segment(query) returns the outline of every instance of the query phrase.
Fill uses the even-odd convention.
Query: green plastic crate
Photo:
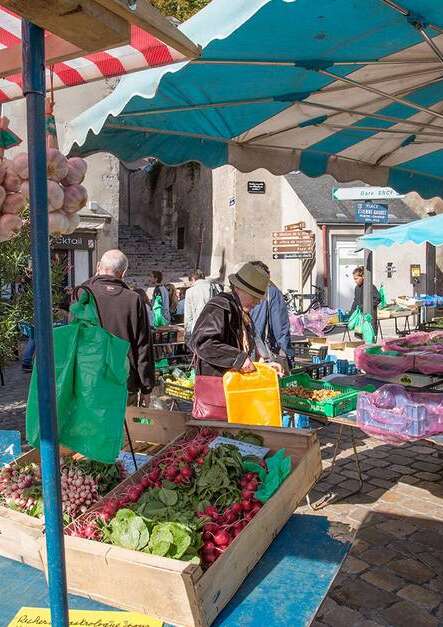
[[[311,379],[307,374],[302,373],[283,377],[280,382],[282,403],[283,407],[294,409],[301,412],[312,413],[329,417],[335,417],[356,409],[358,394],[362,391],[374,391],[374,386],[368,386],[358,389],[348,386],[343,386],[321,380],[321,381]],[[340,391],[342,395],[320,402],[315,401],[294,396],[285,395],[284,389],[293,386],[300,386],[310,390],[321,389]]]

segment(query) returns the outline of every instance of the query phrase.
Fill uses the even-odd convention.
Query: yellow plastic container
[[[223,382],[227,408],[228,422],[239,424],[260,425],[282,427],[282,418],[280,396],[280,388],[276,371],[268,365],[260,363],[255,363],[256,371],[252,373],[244,374],[238,372],[228,371],[223,378]]]

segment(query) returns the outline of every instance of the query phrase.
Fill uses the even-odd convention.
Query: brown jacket
[[[232,294],[221,293],[210,300],[205,306],[194,327],[191,340],[191,346],[196,356],[196,373],[201,375],[214,376],[222,376],[229,370],[240,370],[248,356],[252,356],[255,349],[252,327],[248,330],[248,337],[250,348],[248,353],[244,351],[242,342],[243,328],[242,315],[240,306]]]
[[[107,275],[98,275],[83,283],[93,291],[96,300],[103,327],[115,336],[128,340],[131,347],[128,355],[130,363],[130,371],[128,381],[128,390],[135,393],[139,390],[143,393],[150,393],[155,383],[155,368],[152,341],[150,327],[147,317],[146,308],[140,296],[126,285],[123,280]]]

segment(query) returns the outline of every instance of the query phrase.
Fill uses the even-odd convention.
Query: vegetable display
[[[285,394],[290,396],[294,396],[318,402],[322,402],[328,399],[335,398],[341,395],[341,392],[336,390],[322,389],[307,389],[301,386],[288,386],[285,390]]]
[[[58,150],[54,148],[47,148],[47,174],[48,196],[49,230],[50,234],[70,234],[78,227],[80,221],[77,212],[86,205],[88,198],[87,191],[81,184],[86,174],[87,166],[86,161],[77,157],[68,159]],[[12,159],[6,159],[0,160],[0,242],[11,239],[19,233],[23,225],[22,213],[29,198],[29,184],[28,157],[27,153],[19,153]]]
[[[212,448],[210,444],[217,437],[218,433],[206,427],[186,434],[154,459],[134,476],[129,486],[118,488],[92,510],[74,522],[66,531],[70,535],[108,543],[122,547],[177,559],[198,561],[207,569],[226,549],[258,512],[263,505],[254,496],[260,485],[258,473],[245,471],[245,462],[237,447],[231,444],[221,444]],[[241,432],[238,437],[246,442],[249,434]],[[262,443],[262,439],[252,436],[253,443]],[[255,460],[266,468],[264,460]]]
[[[75,460],[71,458],[61,459],[60,471],[64,520],[66,524],[85,512],[105,494],[111,490],[124,479],[123,470],[119,463],[108,465],[86,459]],[[40,466],[35,463],[20,465],[15,463],[7,466],[0,470],[0,503],[10,508],[38,518],[43,518],[43,504]]]

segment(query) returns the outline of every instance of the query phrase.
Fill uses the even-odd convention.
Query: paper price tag
[[[111,611],[101,611],[69,610],[69,627],[162,627],[163,623],[162,621],[140,614],[131,612]],[[22,607],[7,627],[20,627],[32,625],[42,627],[51,627],[50,610],[46,608],[39,608]]]
[[[219,436],[209,444],[209,448],[216,448],[221,445],[225,444],[229,444],[235,446],[239,451],[243,457],[254,456],[262,459],[266,456],[270,449],[268,448],[257,446],[246,442],[242,442],[237,440]]]

